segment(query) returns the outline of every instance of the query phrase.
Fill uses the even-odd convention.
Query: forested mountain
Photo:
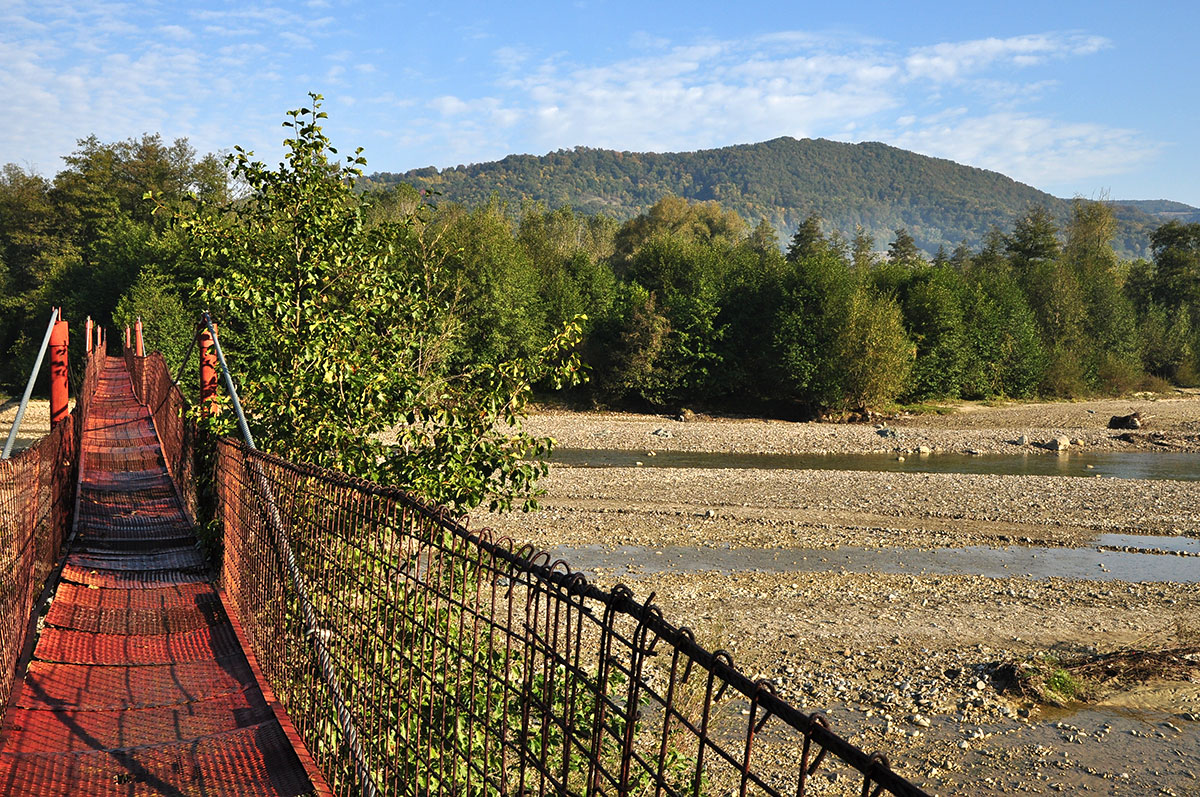
[[[1113,200],[1114,205],[1125,206],[1142,211],[1160,221],[1168,221],[1175,220],[1183,223],[1200,222],[1200,209],[1180,202],[1165,200]]]
[[[1072,204],[998,173],[922,155],[880,143],[847,144],[826,140],[783,137],[760,143],[685,153],[635,153],[579,147],[538,156],[513,154],[500,161],[441,169],[429,167],[402,173],[375,173],[366,184],[383,187],[403,182],[440,193],[440,200],[478,206],[494,196],[507,202],[542,201],[551,209],[568,205],[587,214],[602,213],[624,220],[643,212],[667,194],[694,200],[716,200],[754,225],[765,218],[785,240],[810,213],[817,213],[829,228],[851,238],[860,224],[882,250],[898,228],[906,228],[920,248],[931,254],[943,245],[948,251],[963,242],[976,249],[991,226],[1007,229],[1032,206],[1044,206],[1058,222],[1067,221]],[[1139,208],[1137,202],[1114,203],[1119,225],[1113,247],[1123,256],[1146,256],[1149,247],[1148,232],[1162,221],[1151,216],[1159,209]]]

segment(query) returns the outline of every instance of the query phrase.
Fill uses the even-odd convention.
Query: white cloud
[[[1106,127],[1091,123],[1066,122],[1038,116],[1015,113],[1003,113],[969,116],[964,111],[951,118],[933,120],[924,126],[889,137],[889,142],[904,148],[1002,172],[1018,180],[1038,186],[1123,173],[1145,163],[1161,151],[1161,145],[1146,141],[1139,131]]]
[[[185,40],[193,38],[194,34],[186,28],[179,25],[172,24],[159,26],[157,30],[160,34],[166,37],[177,40]]]
[[[1110,45],[1108,40],[1101,37],[1078,34],[1055,34],[1051,33],[1002,38],[991,38],[962,42],[941,43],[914,49],[903,63],[910,77],[938,81],[955,80],[996,64],[1010,63],[1019,67],[1028,67],[1043,63],[1048,60],[1092,54]]]

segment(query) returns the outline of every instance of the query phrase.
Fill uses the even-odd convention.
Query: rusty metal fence
[[[649,599],[640,601],[624,586],[603,591],[549,556],[467,527],[401,491],[285,461],[225,438],[218,446],[217,488],[225,541],[222,584],[251,641],[259,662],[336,793],[485,795],[685,795],[924,794],[892,770],[881,754],[868,755],[833,732],[820,714],[802,712],[778,697],[769,682],[748,679],[725,653],[703,649],[688,630],[669,623]],[[329,650],[366,761],[356,765],[313,652],[312,634]],[[308,629],[280,554],[283,536],[295,554],[318,616],[317,628]]]
[[[189,516],[194,520],[197,512],[196,495],[197,479],[195,453],[195,426],[186,415],[187,402],[171,374],[163,356],[156,351],[141,358],[126,348],[124,355],[136,398],[150,410],[161,446],[166,467],[177,487]]]
[[[46,436],[11,459],[0,461],[0,705],[7,705],[18,663],[27,643],[34,604],[54,567],[69,532],[74,509],[79,438],[99,373],[99,358],[89,358],[79,398],[69,420],[59,424]]]

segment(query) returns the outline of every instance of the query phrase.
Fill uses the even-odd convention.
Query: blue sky
[[[327,131],[343,151],[364,146],[370,172],[489,161],[514,152],[538,154],[579,145],[641,151],[692,150],[789,136],[878,141],[998,171],[1060,196],[1173,199],[1200,206],[1200,155],[1197,151],[1200,3],[1146,5],[1097,2],[888,3],[668,2],[609,0],[509,3],[397,3],[326,0],[293,3],[0,0],[0,92],[11,111],[0,131],[0,158],[52,176],[78,139],[93,133],[106,142],[158,131],[169,139],[185,135],[200,152],[249,147],[266,160],[278,159],[285,111],[305,104],[309,90],[326,95]]]

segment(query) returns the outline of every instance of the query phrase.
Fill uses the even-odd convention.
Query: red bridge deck
[[[123,360],[107,359],[82,436],[77,534],[23,681],[15,688],[0,733],[0,793],[11,795],[303,795],[315,792],[287,722],[281,725],[270,693],[261,685],[207,572],[207,566],[162,460],[159,442],[147,408],[137,403]]]

